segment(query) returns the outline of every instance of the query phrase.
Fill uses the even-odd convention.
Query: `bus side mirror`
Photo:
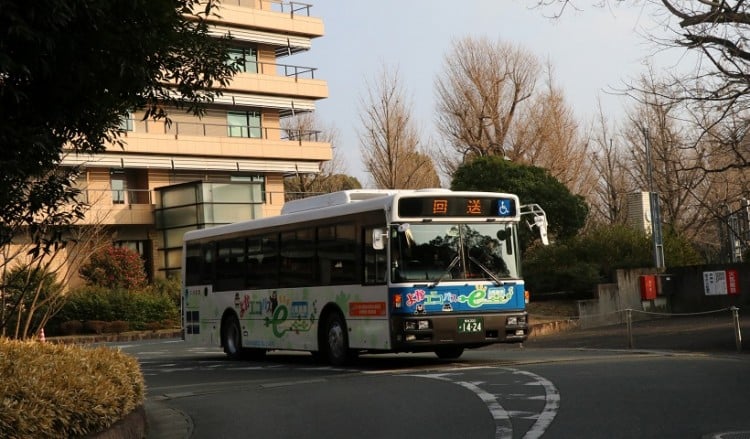
[[[544,246],[549,244],[547,233],[547,224],[546,217],[542,216],[534,216],[534,223],[539,229],[540,237]]]
[[[374,250],[383,250],[385,247],[385,242],[386,234],[383,229],[373,229],[372,236],[372,246]]]

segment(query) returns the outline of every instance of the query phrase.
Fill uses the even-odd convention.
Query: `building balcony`
[[[264,62],[258,62],[258,73],[240,73],[234,76],[231,82],[224,90],[229,91],[233,90],[248,93],[260,93],[267,95],[301,98],[317,100],[329,97],[327,81],[314,78],[316,68]]]
[[[91,225],[150,225],[154,223],[154,213],[153,194],[151,190],[129,190],[95,189],[85,189],[82,194],[83,200],[90,204],[91,208],[87,211],[82,224]]]
[[[148,189],[132,189],[126,190],[104,189],[86,189],[82,191],[81,200],[87,202],[91,206],[84,218],[79,224],[84,225],[115,225],[119,226],[130,225],[138,225],[152,227],[157,223],[155,214],[157,203],[157,191]],[[263,202],[262,206],[263,216],[269,216],[278,215],[285,200],[288,196],[283,192],[264,191],[261,195]]]
[[[324,27],[322,19],[310,16],[312,5],[298,2],[287,2],[275,0],[258,0],[254,1],[242,0],[228,0],[221,2],[218,12],[219,17],[210,17],[210,21],[219,24],[266,30],[279,34],[287,34],[305,36],[311,38],[324,36]]]
[[[168,124],[163,121],[143,120],[130,120],[133,131],[126,131],[124,135],[125,147],[113,146],[108,147],[108,151],[119,153],[195,156],[273,160],[302,160],[315,162],[331,160],[332,152],[330,144],[321,140],[319,131],[239,126],[199,122],[175,122]]]

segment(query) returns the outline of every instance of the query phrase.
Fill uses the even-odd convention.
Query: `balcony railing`
[[[289,13],[292,19],[295,15],[310,16],[310,9],[313,5],[299,2],[287,2],[279,0],[226,0],[221,3],[229,5],[245,6],[252,7],[257,7],[261,9],[266,9],[270,7],[270,10],[283,13]]]
[[[169,124],[162,121],[127,119],[123,126],[132,127],[132,130],[122,130],[126,138],[132,132],[144,132],[150,134],[173,134],[176,140],[181,136],[220,137],[252,138],[259,139],[277,139],[283,141],[295,141],[300,145],[306,141],[318,142],[322,132],[318,130],[308,130],[229,125],[225,124],[216,124],[197,122],[173,122]]]
[[[155,191],[147,189],[126,189],[122,190],[114,189],[84,189],[79,197],[79,201],[88,203],[92,205],[100,205],[111,200],[111,204],[115,206],[151,205],[155,204]],[[309,192],[303,195],[289,195],[297,193],[288,193],[276,191],[262,191],[262,199],[267,204],[274,204],[281,199],[286,200],[310,196]]]
[[[253,73],[269,75],[272,69],[277,76],[294,77],[296,82],[299,78],[310,79],[315,79],[315,72],[318,68],[311,67],[292,65],[268,62],[248,61],[247,64],[255,64],[261,68],[256,72],[248,71],[243,73]]]
[[[110,199],[113,205],[148,205],[153,204],[153,195],[151,190],[145,189],[108,189],[83,189],[80,196],[82,201],[95,205]]]

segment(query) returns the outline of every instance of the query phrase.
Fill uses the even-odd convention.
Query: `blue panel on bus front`
[[[519,309],[525,308],[524,284],[520,282],[501,285],[485,284],[442,285],[432,288],[425,286],[403,287],[395,287],[390,289],[393,312],[411,314],[439,312],[468,312]]]

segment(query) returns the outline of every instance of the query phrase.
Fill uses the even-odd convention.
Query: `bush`
[[[33,309],[30,331],[33,333],[40,325],[48,310],[48,303],[61,296],[63,287],[56,279],[55,275],[44,270],[23,265],[17,265],[6,273],[2,280],[2,289],[0,293],[5,295],[3,302],[7,307],[0,321],[0,328],[5,328],[7,334],[14,335],[16,326],[19,320],[22,326],[28,317],[28,313]],[[22,338],[26,335],[21,330],[17,337]]]
[[[99,334],[99,335],[104,333],[104,330],[108,322],[96,320],[88,320],[83,323],[84,329],[90,333]]]
[[[109,246],[92,255],[89,261],[80,268],[79,274],[85,281],[89,285],[113,288],[136,289],[145,286],[147,279],[143,262],[138,253],[128,248]]]
[[[130,326],[128,322],[121,320],[116,320],[118,321],[107,322],[107,325],[105,327],[105,332],[120,334],[129,330]]]
[[[71,320],[60,323],[60,331],[62,335],[76,335],[82,333],[83,329],[83,323],[79,320]]]
[[[121,289],[110,289],[99,286],[85,286],[71,292],[65,305],[54,319],[58,321],[67,321],[71,320],[112,322],[117,321],[125,321],[131,329],[136,330],[146,329],[146,323],[168,320],[180,321],[179,306],[175,304],[173,296],[168,293],[169,289],[161,290],[148,288],[143,291],[129,291]]]
[[[0,437],[11,439],[33,437],[39,438],[80,437],[97,433],[105,430],[143,404],[145,396],[145,383],[137,361],[119,351],[102,347],[94,348],[46,343],[13,341],[0,338],[0,402]]]
[[[572,239],[545,247],[537,246],[526,253],[524,260],[524,277],[529,290],[533,292],[549,292],[568,291],[578,298],[587,298],[592,297],[597,284],[612,282],[617,269],[653,267],[653,243],[650,237],[642,231],[623,225],[596,227]],[[664,254],[666,263],[671,267],[697,264],[701,261],[698,254],[689,242],[672,232],[666,232],[664,236]]]

